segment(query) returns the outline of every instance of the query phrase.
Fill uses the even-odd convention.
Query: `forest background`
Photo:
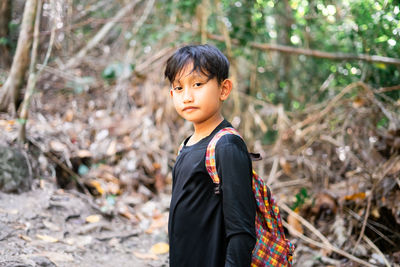
[[[92,0],[32,0],[22,1],[1,0],[0,12],[0,149],[26,154],[21,180],[14,175],[12,184],[0,183],[4,192],[20,192],[32,188],[42,188],[45,180],[60,188],[77,191],[91,197],[102,217],[123,216],[126,223],[139,224],[146,215],[140,215],[137,207],[149,201],[167,202],[171,189],[171,172],[178,145],[191,131],[191,125],[178,117],[169,98],[169,85],[163,75],[166,59],[179,47],[186,44],[210,43],[222,50],[231,62],[230,75],[234,82],[234,91],[224,110],[224,115],[241,133],[252,151],[261,153],[263,160],[254,163],[254,167],[270,186],[279,201],[285,228],[296,244],[297,266],[337,265],[396,266],[400,264],[400,87],[400,15],[399,2],[395,0],[339,0],[274,0],[238,1],[216,0],[131,0],[96,1]]]

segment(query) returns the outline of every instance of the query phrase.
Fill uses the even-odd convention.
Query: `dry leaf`
[[[94,214],[96,215],[91,215],[87,217],[86,217],[85,221],[86,219],[86,222],[91,223],[95,223],[100,221],[101,217],[100,215]]]
[[[151,234],[154,230],[162,227],[166,225],[167,223],[164,217],[158,217],[160,218],[153,219],[153,220],[150,226],[145,232],[149,234]]]
[[[89,183],[90,186],[94,187],[99,194],[102,195],[105,193],[105,190],[104,190],[99,182],[95,180],[90,180]]]
[[[50,140],[50,145],[51,149],[55,151],[62,152],[66,150],[67,150],[67,149],[66,145],[58,141],[54,140],[52,140],[51,142]]]
[[[353,200],[360,199],[362,200],[366,198],[366,193],[364,192],[358,192],[360,193],[351,194],[353,195],[348,195],[344,197],[346,201],[347,200]]]
[[[117,142],[114,138],[110,144],[107,150],[106,155],[110,156],[115,155],[117,151],[116,146],[117,148]]]
[[[365,100],[359,97],[356,97],[356,100],[355,98],[352,104],[354,108],[359,108],[363,106],[364,106],[365,102]]]
[[[303,228],[300,222],[294,215],[290,214],[289,213],[287,220],[289,225],[294,229],[301,234],[305,233],[304,232]],[[298,234],[291,230],[291,228],[289,228],[289,233],[294,236],[297,236]]]
[[[169,246],[168,244],[164,242],[159,242],[161,243],[157,243],[151,247],[150,252],[156,254],[164,254],[169,252]]]
[[[86,150],[78,150],[77,152],[77,156],[81,158],[90,157],[92,157],[92,153],[90,151]]]
[[[16,209],[12,209],[8,211],[7,212],[7,213],[12,214],[14,215],[19,213],[20,212]]]
[[[20,238],[26,241],[30,241],[29,242],[33,240],[29,237],[25,235],[20,234],[19,237]]]
[[[64,116],[64,120],[68,122],[71,122],[72,121],[74,117],[74,113],[73,110],[69,109],[68,109],[65,114]]]
[[[65,253],[56,252],[44,251],[46,252],[42,252],[39,254],[38,255],[44,256],[48,258],[52,261],[56,263],[61,262],[73,262],[74,260],[73,256]]]
[[[135,216],[131,213],[127,207],[127,206],[123,205],[125,206],[120,206],[118,209],[118,213],[123,216],[130,220],[132,222],[137,222],[137,220]]]
[[[49,243],[54,243],[59,241],[59,240],[53,237],[46,235],[42,235],[38,234],[35,236],[42,240]]]
[[[373,207],[375,208],[371,209],[371,215],[376,218],[380,218],[380,213],[378,208],[377,207]]]
[[[151,260],[158,260],[158,259],[157,255],[156,255],[152,253],[145,253],[137,252],[133,252],[136,257],[140,259]]]
[[[60,227],[57,225],[47,220],[43,220],[42,222],[46,228],[50,229],[52,231],[60,231]]]
[[[164,191],[165,187],[165,181],[166,179],[164,175],[163,175],[159,172],[158,171],[155,175],[155,187],[157,191],[158,193],[159,191],[159,193]]]
[[[109,182],[106,184],[107,188],[107,192],[112,194],[115,195],[119,195],[121,193],[119,184],[113,182]]]
[[[289,164],[286,159],[283,157],[281,157],[279,161],[281,167],[285,174],[289,176],[292,174],[290,162]]]

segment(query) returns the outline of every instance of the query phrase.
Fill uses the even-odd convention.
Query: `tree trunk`
[[[6,111],[10,108],[12,113],[15,114],[16,108],[16,102],[19,96],[19,93],[24,81],[26,71],[29,65],[30,55],[30,48],[32,43],[34,23],[37,4],[37,0],[27,0],[25,4],[23,17],[19,36],[15,55],[12,64],[9,76],[0,92],[0,111]]]
[[[10,48],[8,43],[9,37],[9,29],[8,25],[11,20],[11,0],[2,0],[0,3],[0,56],[1,54],[0,61],[0,68],[5,69],[9,67],[10,61]]]
[[[283,91],[285,96],[281,99],[283,102],[285,107],[288,108],[290,104],[292,97],[290,97],[291,93],[290,88],[292,88],[292,80],[289,76],[291,67],[291,57],[287,54],[279,54],[278,75],[276,82],[276,87]],[[291,26],[293,22],[292,11],[288,0],[280,1],[279,2],[280,5],[277,5],[278,11],[277,21],[280,26],[281,24],[280,33],[278,37],[278,42],[284,45],[290,45],[291,30]],[[284,82],[286,86],[282,87],[282,82]]]

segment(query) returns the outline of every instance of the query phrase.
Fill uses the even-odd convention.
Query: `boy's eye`
[[[194,86],[197,87],[201,86],[203,84],[201,83],[197,82],[199,83],[195,83]]]
[[[175,91],[180,90],[183,88],[181,87],[177,86],[173,88],[173,90],[177,90]]]

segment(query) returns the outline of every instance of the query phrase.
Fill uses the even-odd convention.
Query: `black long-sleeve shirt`
[[[252,191],[251,168],[251,161],[244,141],[239,137],[231,134],[223,136],[218,142],[216,148],[216,159],[217,169],[221,182],[221,194],[215,195],[214,190],[214,184],[205,167],[205,156],[208,143],[219,130],[226,127],[233,127],[225,119],[210,135],[191,146],[184,146],[176,161],[173,171],[173,185],[168,228],[170,244],[170,267],[177,267],[193,266],[206,267],[235,266],[250,266],[251,260],[251,254],[256,241],[255,228],[255,213],[256,208],[254,196]]]

